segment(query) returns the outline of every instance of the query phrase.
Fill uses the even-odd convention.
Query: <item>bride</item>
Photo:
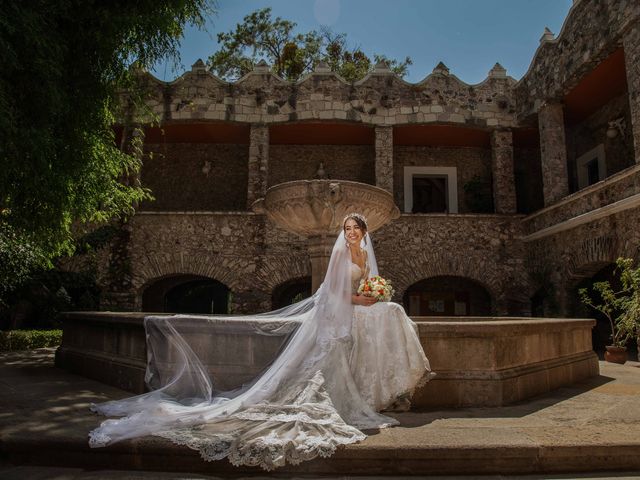
[[[121,440],[148,435],[156,435],[199,451],[203,459],[209,461],[227,458],[235,465],[259,466],[267,470],[333,454],[338,446],[364,440],[362,430],[376,429],[398,424],[397,420],[379,413],[386,409],[406,409],[414,389],[433,375],[418,338],[415,327],[400,305],[357,294],[361,279],[379,274],[365,218],[354,212],[345,217],[342,231],[335,242],[324,281],[312,297],[280,310],[251,316],[215,318],[219,322],[228,319],[242,319],[260,334],[271,335],[293,330],[277,358],[257,379],[233,391],[218,391],[206,368],[190,347],[181,331],[182,315],[145,317],[148,362],[145,380],[153,390],[142,395],[92,406],[92,410],[103,415],[122,418],[106,420],[88,435],[90,447],[102,447]],[[214,317],[199,317],[204,323]]]

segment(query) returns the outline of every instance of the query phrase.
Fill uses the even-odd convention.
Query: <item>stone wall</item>
[[[375,185],[375,151],[373,145],[270,145],[268,187],[288,181],[315,178],[321,161],[328,178],[350,180]]]
[[[359,82],[348,83],[321,65],[312,73],[296,82],[286,81],[272,74],[266,64],[257,65],[252,72],[233,83],[224,82],[206,71],[204,64],[195,63],[191,70],[172,82],[162,82],[148,74],[142,77],[149,94],[148,106],[164,122],[194,120],[211,120],[253,123],[272,123],[311,120],[336,120],[375,125],[394,125],[414,123],[452,123],[479,127],[510,126],[514,124],[515,105],[512,96],[512,87],[515,82],[499,64],[490,71],[486,80],[476,85],[468,85],[450,73],[446,66],[439,64],[430,76],[415,84],[406,83],[382,64]]]
[[[146,153],[141,174],[142,185],[151,189],[156,200],[143,203],[140,209],[155,211],[230,211],[245,210],[247,194],[247,175],[248,145],[167,143],[168,144],[145,144]]]
[[[636,16],[629,19],[630,24],[625,33],[622,41],[624,50],[628,91],[628,95],[630,107],[630,115],[631,121],[630,125],[636,156],[636,162],[640,164],[640,19],[640,6],[636,3]]]
[[[293,280],[310,276],[309,259],[305,240],[273,226],[263,216],[250,213],[148,213],[136,214],[131,223],[131,234],[128,245],[130,274],[128,294],[132,300],[129,309],[141,309],[143,291],[155,281],[177,275],[200,275],[220,281],[233,292],[233,312],[244,313],[271,310],[272,292],[279,286]],[[528,314],[528,295],[532,294],[523,268],[524,251],[517,237],[519,218],[496,215],[444,215],[406,215],[372,234],[381,274],[393,280],[396,290],[395,301],[401,302],[406,288],[423,279],[443,275],[467,278],[483,286],[491,296],[493,311],[498,314]],[[67,262],[66,269],[81,268],[83,264],[76,256],[75,262]],[[110,246],[104,249],[101,264],[108,264]]]
[[[573,5],[557,38],[544,39],[536,52],[527,72],[514,88],[518,117],[523,120],[538,110],[541,102],[548,99],[561,100],[564,95],[579,83],[582,78],[621,45],[623,32],[632,24],[640,19],[640,6],[636,0],[581,0]]]
[[[536,289],[545,288],[550,294],[552,298],[547,299],[545,315],[577,316],[582,313],[575,288],[581,280],[590,278],[605,266],[614,263],[619,256],[629,257],[640,261],[640,231],[637,227],[640,223],[640,209],[636,208],[623,211],[532,242],[527,242],[528,257],[527,268],[532,274]]]
[[[404,212],[404,167],[415,166],[457,167],[458,213],[466,213],[470,211],[465,194],[464,185],[476,176],[487,183],[489,191],[491,191],[492,176],[491,171],[491,150],[481,148],[458,148],[411,146],[405,146],[395,145],[393,162],[394,168],[394,199],[399,208]]]
[[[397,292],[394,300],[401,301],[407,288],[420,280],[441,275],[464,277],[473,280],[483,286],[491,296],[494,315],[520,314],[528,308],[529,298],[532,294],[524,266],[524,245],[517,240],[520,217],[495,215],[458,215],[436,214],[425,215],[415,214],[402,216],[373,235],[380,272],[386,277],[392,279]]]
[[[310,275],[306,246],[300,239],[268,224],[265,217],[250,213],[224,214],[151,214],[139,214],[134,217],[131,260],[133,283],[139,309],[142,292],[148,285],[158,279],[178,274],[202,275],[219,281],[231,289],[234,295],[233,310],[237,312],[255,312],[271,310],[271,294],[274,288],[287,281]]]

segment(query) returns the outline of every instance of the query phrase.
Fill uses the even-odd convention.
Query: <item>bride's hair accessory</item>
[[[344,225],[348,219],[354,219],[359,226],[365,230],[368,230],[366,217],[358,213],[354,212],[352,212],[345,216],[343,220],[343,227],[345,226]]]

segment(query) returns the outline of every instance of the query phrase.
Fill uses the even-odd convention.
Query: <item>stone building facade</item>
[[[270,186],[293,180],[320,177],[358,181],[390,190],[403,215],[373,235],[382,275],[394,281],[398,300],[414,315],[579,315],[575,288],[622,256],[640,258],[640,5],[636,0],[576,0],[557,38],[547,30],[525,76],[517,82],[497,63],[479,85],[465,84],[440,63],[422,82],[406,83],[382,64],[359,82],[349,83],[322,66],[295,83],[276,78],[265,63],[232,84],[212,76],[201,61],[173,82],[164,83],[147,74],[141,78],[149,93],[148,107],[161,119],[157,127],[135,119],[145,127],[145,158],[140,180],[153,191],[155,201],[143,203],[115,240],[99,254],[98,267],[104,309],[171,311],[166,300],[177,287],[206,285],[229,296],[225,311],[244,312],[270,309],[294,299],[309,288],[310,266],[305,240],[284,232],[250,209]],[[129,125],[118,129],[124,144],[130,134]]]

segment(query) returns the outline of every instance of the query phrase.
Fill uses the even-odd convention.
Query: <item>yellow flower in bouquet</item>
[[[361,280],[358,293],[367,296],[376,298],[379,301],[390,301],[394,293],[392,286],[390,281],[385,279],[378,275]]]

